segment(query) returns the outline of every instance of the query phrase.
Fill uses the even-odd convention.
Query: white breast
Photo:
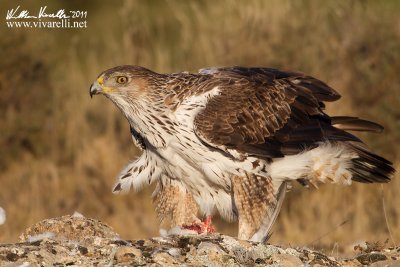
[[[219,90],[216,86],[215,88],[201,95],[191,97],[183,101],[174,112],[168,114],[171,120],[177,123],[175,130],[178,134],[168,139],[169,141],[166,147],[159,152],[168,162],[165,167],[168,175],[180,180],[186,189],[191,191],[202,212],[206,214],[211,214],[217,209],[220,214],[228,219],[233,219],[232,208],[232,202],[230,194],[230,188],[231,184],[230,177],[238,165],[231,159],[216,151],[213,151],[204,145],[195,133],[194,126],[194,121],[195,117],[200,111],[204,109],[209,99],[214,96],[219,94]]]

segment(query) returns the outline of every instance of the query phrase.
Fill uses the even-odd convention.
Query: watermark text
[[[29,11],[18,6],[15,8],[7,10],[6,17],[6,24],[8,28],[87,28],[87,18],[88,12],[83,10],[69,10],[61,9],[53,11],[48,11],[47,6],[42,6],[35,12]]]

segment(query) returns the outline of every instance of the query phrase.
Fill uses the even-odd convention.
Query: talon
[[[198,234],[202,234],[204,233],[206,234],[215,232],[215,228],[212,224],[212,219],[211,215],[207,215],[203,222],[198,223],[194,222],[192,224],[188,225],[182,225],[182,228],[185,229],[194,231],[198,233]]]

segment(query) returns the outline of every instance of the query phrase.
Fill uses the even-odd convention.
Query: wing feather
[[[212,68],[202,70],[201,76],[206,77],[197,85],[203,93],[207,88],[218,86],[220,93],[209,99],[206,107],[197,114],[194,120],[196,133],[203,142],[213,147],[231,149],[248,154],[269,158],[298,153],[308,147],[313,147],[319,142],[329,140],[338,140],[359,141],[355,136],[333,126],[330,117],[323,112],[324,106],[323,101],[335,101],[341,97],[337,92],[321,81],[298,72],[287,72],[266,68],[253,68],[233,67],[231,68]]]

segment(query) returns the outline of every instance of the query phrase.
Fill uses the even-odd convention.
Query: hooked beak
[[[102,88],[100,84],[97,81],[93,83],[90,87],[89,94],[90,92],[90,96],[92,99],[93,95],[99,94],[102,90]]]
[[[114,88],[104,86],[104,81],[103,76],[101,76],[92,84],[89,91],[91,98],[95,95],[100,93],[105,94],[110,93],[114,91]]]

